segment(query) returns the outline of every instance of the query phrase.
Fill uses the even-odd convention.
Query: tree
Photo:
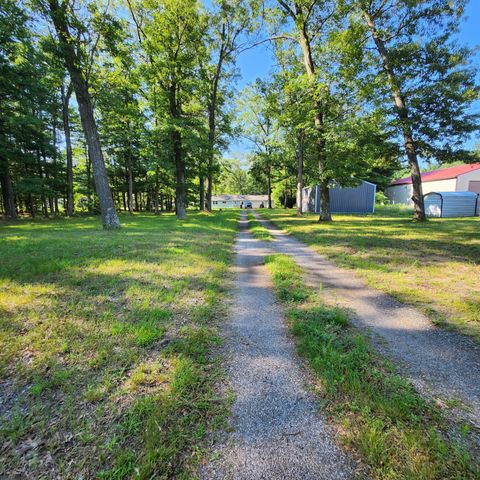
[[[211,200],[213,184],[214,160],[222,130],[219,131],[218,119],[220,109],[224,106],[225,98],[223,90],[228,89],[227,85],[222,85],[222,80],[231,79],[228,75],[228,68],[235,64],[235,54],[243,47],[242,38],[249,30],[252,25],[252,20],[255,16],[256,7],[253,1],[249,9],[246,1],[240,0],[231,1],[219,0],[217,4],[217,10],[210,15],[209,37],[207,49],[209,55],[207,64],[202,66],[202,73],[206,82],[206,101],[208,116],[208,140],[209,144],[207,168],[207,179],[206,204],[207,210],[211,211],[212,207]],[[223,127],[228,131],[228,124]]]
[[[275,163],[278,158],[278,151],[281,144],[281,140],[282,132],[275,106],[276,97],[272,88],[272,83],[266,82],[258,79],[254,84],[244,89],[240,97],[238,105],[241,111],[240,118],[242,122],[244,135],[254,146],[255,150],[251,159],[253,170],[265,175],[268,199],[268,208],[272,208],[272,202],[271,198],[272,188],[272,171]]]
[[[313,43],[314,37],[326,36],[325,31],[329,22],[334,16],[336,9],[335,3],[331,1],[305,0],[292,1],[284,0],[277,0],[284,17],[288,17],[293,21],[297,33],[294,39],[299,42],[303,58],[303,62],[311,93],[311,98],[314,115],[314,123],[316,130],[316,143],[319,180],[321,191],[320,214],[319,221],[331,221],[329,193],[329,185],[332,179],[328,174],[326,166],[325,137],[324,125],[325,121],[326,107],[330,93],[329,85],[320,83],[316,70],[317,70],[314,58],[314,47]]]
[[[82,47],[76,38],[71,35],[69,24],[78,23],[73,16],[72,6],[65,0],[61,4],[56,0],[48,0],[49,14],[57,34],[60,50],[62,54],[73,85],[79,109],[82,125],[88,148],[89,156],[92,162],[95,186],[99,201],[103,225],[107,229],[115,229],[120,227],[120,222],[117,215],[109,183],[97,125],[94,114],[92,101],[86,77],[82,68],[83,62],[78,50]]]
[[[459,22],[464,9],[465,1],[431,0],[416,1],[398,0],[355,0],[353,4],[353,13],[351,17],[351,31],[362,51],[358,59],[360,64],[370,64],[368,46],[365,40],[365,33],[359,24],[365,26],[376,51],[378,61],[381,65],[383,80],[394,100],[396,124],[401,133],[412,179],[413,190],[414,218],[421,221],[425,219],[420,171],[418,157],[456,160],[458,154],[453,147],[478,127],[478,117],[469,113],[469,106],[479,93],[475,85],[475,74],[469,63],[471,52],[452,43],[451,36],[457,31]],[[382,87],[370,75],[369,83],[378,87],[370,93],[378,99],[382,94]]]
[[[165,127],[169,133],[172,156],[175,168],[176,212],[179,219],[186,218],[187,197],[186,158],[184,147],[185,139],[191,132],[192,122],[198,124],[197,117],[201,114],[197,101],[199,74],[199,66],[206,53],[204,42],[207,27],[206,16],[201,14],[198,4],[195,0],[154,0],[147,5],[128,3],[144,50],[148,59],[148,79],[155,98],[154,115],[166,120]]]

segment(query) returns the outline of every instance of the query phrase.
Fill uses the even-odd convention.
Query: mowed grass
[[[222,422],[229,406],[215,395],[214,384],[221,370],[209,354],[213,346],[218,343],[217,322],[222,315],[233,241],[237,228],[238,212],[218,212],[213,215],[191,213],[187,221],[177,221],[173,215],[123,217],[121,231],[104,232],[97,217],[42,221],[23,221],[0,225],[0,478],[95,478],[112,479],[135,478],[191,478],[194,465],[201,456],[201,441],[206,432]]]
[[[323,409],[337,426],[340,439],[359,455],[369,477],[378,480],[462,480],[480,478],[480,464],[469,452],[462,435],[467,435],[468,431],[450,439],[446,427],[446,422],[438,408],[421,398],[410,384],[396,374],[394,368],[374,351],[366,337],[350,326],[346,312],[338,308],[330,308],[325,306],[320,295],[304,284],[301,270],[290,257],[283,255],[271,255],[266,259],[267,266],[271,272],[277,296],[286,305],[289,325],[295,337],[299,353],[307,359],[316,380],[315,389],[321,400]]]
[[[441,219],[431,219],[424,224],[412,222],[410,210],[386,206],[379,208],[375,215],[334,215],[334,222],[321,224],[317,223],[318,215],[310,213],[298,218],[292,210],[265,210],[261,214],[331,259],[338,265],[352,269],[366,280],[368,284],[393,296],[402,302],[414,305],[430,316],[433,321],[447,325],[480,339],[480,217]]]
[[[253,236],[259,240],[264,241],[271,241],[273,237],[272,236],[267,228],[263,227],[251,211],[247,211],[248,227]]]

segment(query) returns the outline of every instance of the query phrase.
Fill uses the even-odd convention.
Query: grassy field
[[[310,214],[298,218],[292,210],[263,210],[262,214],[341,266],[353,269],[372,286],[390,294],[402,302],[414,305],[429,315],[433,321],[453,327],[480,340],[480,218],[431,219],[424,224],[411,222],[411,214],[408,210],[382,206],[375,215],[360,216],[350,215],[335,215],[333,224],[317,224],[318,215]]]
[[[143,215],[122,218],[123,228],[117,232],[103,232],[97,218],[26,221],[0,225],[0,478],[101,478],[106,479],[141,478],[190,478],[189,471],[202,455],[201,441],[206,432],[224,419],[228,406],[216,397],[213,385],[221,370],[208,354],[218,341],[216,321],[223,313],[222,308],[238,214],[234,212],[218,212],[214,215],[191,214],[187,221],[177,221],[171,214],[158,217]]]
[[[340,438],[360,456],[370,478],[377,480],[463,480],[480,478],[480,466],[467,450],[466,443],[458,438],[449,439],[446,423],[439,408],[423,400],[408,383],[396,374],[394,368],[374,351],[365,337],[349,325],[347,313],[337,308],[326,308],[320,295],[305,285],[302,279],[302,272],[290,257],[283,255],[273,255],[267,258],[267,266],[272,273],[274,286],[279,300],[286,304],[289,325],[295,337],[299,353],[307,359],[316,380],[316,393],[320,396],[324,411],[330,416],[332,422],[337,425]]]

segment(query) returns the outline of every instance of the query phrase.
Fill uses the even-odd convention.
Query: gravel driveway
[[[355,477],[354,471],[355,463],[333,440],[334,434],[321,415],[314,397],[307,389],[308,381],[294,350],[292,340],[288,337],[281,306],[277,303],[272,290],[270,276],[263,264],[265,255],[271,252],[265,243],[255,240],[247,230],[246,214],[242,212],[241,229],[236,246],[235,294],[227,331],[226,354],[230,379],[235,396],[232,420],[232,433],[225,435],[223,441],[214,447],[211,462],[201,471],[201,478],[211,480],[215,479],[316,480],[351,479]]]
[[[353,322],[359,327],[372,333],[372,337],[378,349],[392,360],[422,394],[445,404],[445,400],[452,405],[451,413],[457,418],[468,422],[480,429],[480,346],[468,337],[434,326],[428,318],[413,308],[399,303],[391,297],[369,287],[349,270],[340,268],[312,249],[262,218],[255,212],[256,217],[273,235],[272,247],[276,252],[290,255],[309,275],[310,284],[317,287],[322,286],[328,288],[328,294],[323,297],[351,310]]]

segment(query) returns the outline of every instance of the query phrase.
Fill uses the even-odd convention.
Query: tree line
[[[118,210],[175,211],[178,218],[185,218],[189,204],[211,211],[213,190],[226,188],[226,177],[245,189],[245,170],[221,157],[233,137],[244,136],[251,144],[249,188],[271,196],[273,190],[301,213],[303,184],[316,182],[321,185],[321,221],[330,221],[329,188],[334,181],[347,186],[367,177],[382,185],[406,162],[413,181],[413,200],[416,220],[425,219],[419,163],[419,159],[447,162],[476,160],[475,154],[461,148],[466,138],[478,129],[478,117],[471,108],[478,95],[472,51],[454,41],[464,14],[466,1],[430,0],[232,0],[218,0],[204,4],[195,0],[127,0],[115,3],[105,0],[0,0],[0,169],[1,207],[6,217],[13,218],[22,213],[47,216],[78,211],[101,212],[104,228],[119,228]],[[236,58],[245,50],[265,42],[273,49],[277,65],[270,79],[260,79],[239,92],[235,92]]]

